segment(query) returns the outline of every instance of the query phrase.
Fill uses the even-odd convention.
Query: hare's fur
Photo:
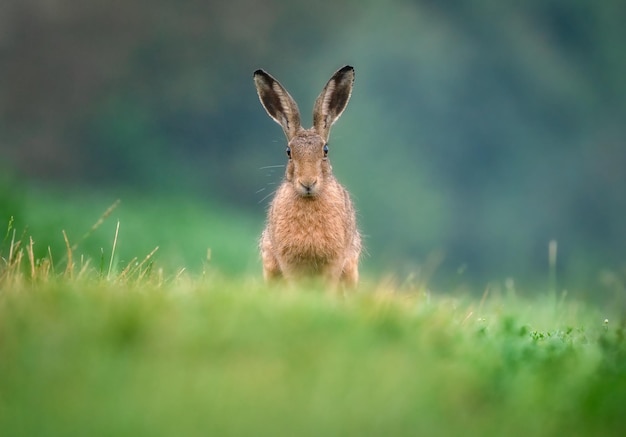
[[[284,180],[277,190],[269,208],[266,227],[261,236],[260,245],[264,274],[266,280],[283,277],[289,279],[321,276],[332,284],[343,283],[349,286],[355,286],[359,280],[358,265],[361,248],[361,238],[357,228],[355,211],[348,192],[335,178],[327,155],[327,144],[330,128],[344,110],[350,97],[354,78],[354,69],[348,65],[336,72],[327,83],[314,106],[314,126],[305,130],[300,123],[300,113],[294,100],[278,81],[262,70],[257,70],[254,75],[255,84],[262,104],[270,116],[282,126],[288,141],[288,159]]]

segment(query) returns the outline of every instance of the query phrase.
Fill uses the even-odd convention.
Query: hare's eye
[[[291,151],[290,147],[287,147],[286,149],[286,153],[289,158],[291,158]]]
[[[326,145],[328,144],[324,145],[323,149],[324,155],[325,158],[328,154],[329,148],[328,150],[328,145]]]

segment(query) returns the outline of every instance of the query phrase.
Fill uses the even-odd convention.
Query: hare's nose
[[[317,183],[317,179],[313,179],[315,180],[300,180],[299,182],[304,192],[308,194],[311,194],[314,190]]]

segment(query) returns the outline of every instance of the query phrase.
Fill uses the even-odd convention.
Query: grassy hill
[[[407,289],[382,284],[365,286],[350,294],[329,293],[318,284],[264,286],[257,276],[226,277],[210,269],[201,274],[167,275],[149,259],[109,269],[108,254],[102,269],[97,263],[85,264],[68,251],[69,262],[53,264],[45,257],[36,259],[29,237],[4,246],[0,268],[0,428],[3,436],[41,436],[296,435],[303,436],[456,435],[475,436],[622,435],[626,390],[625,325],[610,312],[572,301],[538,297],[528,300],[510,295],[486,294],[480,300],[433,295],[422,289]]]
[[[212,267],[228,275],[237,275],[261,270],[257,248],[257,240],[263,226],[263,217],[256,218],[208,201],[181,194],[142,195],[128,190],[100,192],[94,191],[39,189],[26,187],[19,191],[11,190],[12,198],[0,190],[0,250],[7,251],[13,234],[16,240],[32,238],[34,258],[51,258],[62,263],[67,262],[67,244],[72,250],[74,261],[79,264],[89,261],[94,266],[108,271],[109,263],[115,269],[123,269],[152,253],[151,259],[167,271],[172,272],[182,269],[198,273]]]
[[[552,294],[516,290],[512,284],[502,292],[493,287],[477,298],[460,292],[431,292],[426,285],[407,281],[401,285],[366,274],[360,289],[350,293],[333,293],[316,284],[266,286],[261,280],[255,245],[260,224],[221,209],[177,199],[125,198],[118,204],[115,198],[57,195],[49,192],[16,198],[10,208],[17,210],[0,239],[0,428],[2,436],[323,435],[327,436],[406,435],[524,436],[531,435],[621,435],[626,394],[626,326],[619,306],[603,307]]]

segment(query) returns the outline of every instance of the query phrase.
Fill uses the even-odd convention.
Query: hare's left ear
[[[314,121],[313,126],[315,130],[324,140],[328,140],[329,133],[331,127],[343,112],[350,98],[352,90],[355,75],[353,67],[347,65],[335,72],[326,85],[317,99],[314,106]]]

